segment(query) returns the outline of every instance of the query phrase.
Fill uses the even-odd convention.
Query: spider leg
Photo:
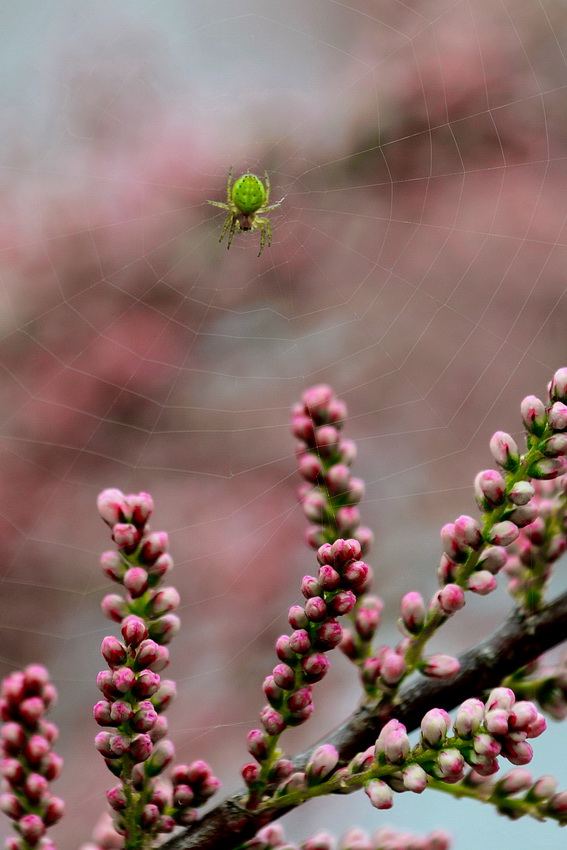
[[[233,172],[233,168],[231,165],[228,172],[227,183],[227,203],[230,204],[231,202],[232,176]]]
[[[262,206],[259,211],[263,212],[262,213],[273,210],[277,208],[281,205],[281,201],[269,206]]]
[[[219,243],[222,241],[229,227],[233,224],[234,220],[232,213],[233,212],[229,212],[225,219],[221,233],[219,239]],[[230,248],[230,243],[232,239],[232,234],[229,234],[229,246]]]
[[[217,207],[218,207],[222,208],[226,210],[230,210],[230,206],[227,204],[220,202],[213,201],[209,200],[206,201],[206,202]]]
[[[265,191],[266,195],[265,200],[265,205],[269,204],[270,192],[270,181],[269,176],[267,171],[264,172],[265,187]]]
[[[229,232],[227,244],[227,250],[229,249],[232,243],[233,238],[235,231],[240,230],[238,219],[232,215],[232,220],[231,220]],[[227,225],[229,224],[225,224],[225,230]]]
[[[268,248],[271,244],[272,240],[272,228],[269,219],[260,217],[256,217],[253,226],[260,230],[260,249],[258,254],[258,258],[262,254],[267,239]]]

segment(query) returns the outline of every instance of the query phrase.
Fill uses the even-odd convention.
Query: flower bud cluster
[[[504,567],[511,576],[510,592],[531,608],[541,602],[542,590],[549,577],[550,566],[567,547],[563,524],[565,512],[565,490],[562,484],[546,489],[543,482],[561,478],[567,470],[567,395],[565,391],[566,369],[559,369],[548,387],[548,404],[534,396],[525,397],[521,405],[521,415],[526,434],[527,451],[522,455],[514,437],[503,431],[497,431],[491,438],[490,449],[498,468],[480,471],[475,480],[475,497],[483,516],[482,525],[471,517],[462,516],[442,529],[443,554],[438,572],[440,584],[456,583],[477,594],[486,595],[497,587],[496,575]],[[542,495],[551,492],[560,493],[559,521],[551,524],[547,518],[552,510]],[[510,546],[515,542],[519,553],[509,566]],[[524,567],[532,565],[530,576],[524,573]]]
[[[4,679],[1,690],[0,705],[2,752],[0,771],[5,791],[0,797],[0,810],[12,820],[17,835],[7,839],[6,850],[28,850],[32,848],[54,850],[55,846],[46,835],[47,829],[61,819],[64,813],[64,801],[50,793],[50,782],[59,778],[64,760],[51,749],[59,734],[56,725],[46,720],[45,715],[56,702],[57,692],[49,677],[48,671],[41,665],[31,664],[22,671],[14,672]]]
[[[103,639],[100,651],[109,668],[98,673],[97,684],[104,697],[93,707],[94,718],[100,726],[111,727],[95,736],[95,744],[110,770],[121,782],[107,793],[117,832],[133,841],[132,831],[151,836],[170,832],[178,825],[188,825],[197,819],[197,809],[216,791],[220,784],[204,761],[173,769],[172,792],[166,793],[156,780],[174,760],[174,746],[167,738],[168,726],[164,714],[176,695],[175,682],[161,679],[160,672],[170,663],[167,645],[179,630],[179,618],[172,612],[179,606],[179,594],[174,587],[161,587],[162,580],[172,567],[172,560],[168,552],[168,535],[164,532],[151,532],[148,523],[154,504],[149,494],[126,495],[113,488],[102,492],[98,499],[99,514],[111,528],[117,551],[104,553],[101,560],[105,574],[125,589],[125,595],[111,594],[103,599],[102,608],[106,616],[120,624],[122,640],[110,635]]]
[[[315,550],[325,542],[332,543],[338,538],[352,537],[358,540],[364,555],[370,549],[373,537],[370,529],[360,526],[361,518],[357,505],[364,496],[365,488],[363,480],[351,476],[349,468],[356,456],[356,447],[352,441],[341,438],[341,432],[347,412],[345,402],[336,398],[331,387],[321,384],[309,388],[303,395],[301,401],[292,408],[291,431],[297,439],[297,454],[300,474],[306,480],[297,493],[307,519],[311,524],[306,533],[307,541]]]
[[[567,475],[563,475],[552,481],[534,481],[534,496],[532,502],[537,506],[538,516],[533,522],[522,528],[504,567],[504,571],[509,578],[507,590],[524,610],[532,611],[540,606],[553,572],[553,565],[567,549]]]
[[[500,813],[514,820],[528,814],[540,821],[549,818],[557,820],[560,825],[567,825],[567,791],[558,791],[558,784],[556,778],[547,774],[535,780],[528,769],[519,767],[510,771],[496,782],[488,778],[470,775],[465,778],[465,783],[477,787],[481,798],[495,805]]]
[[[268,702],[261,712],[260,719],[263,729],[253,729],[248,736],[248,750],[257,762],[244,765],[241,773],[250,792],[248,804],[251,808],[259,803],[267,783],[284,779],[290,781],[289,763],[275,747],[275,741],[286,728],[303,724],[313,712],[312,690],[314,684],[324,678],[330,667],[327,653],[341,643],[343,635],[338,618],[353,611],[358,595],[364,592],[372,579],[370,567],[360,559],[362,545],[355,539],[338,540],[332,544],[326,543],[318,549],[319,572],[317,576],[305,576],[302,581],[302,591],[305,601],[304,606],[294,605],[289,609],[288,620],[293,630],[290,635],[281,635],[276,642],[276,652],[280,661],[263,683],[263,690]]]
[[[401,831],[388,827],[381,827],[372,835],[359,828],[349,829],[337,843],[332,834],[325,830],[319,831],[306,841],[297,844],[286,842],[283,827],[279,824],[271,824],[260,829],[255,837],[243,846],[243,850],[450,850],[451,842],[448,834],[441,830],[434,830],[428,836],[422,837],[405,831]]]
[[[429,777],[445,783],[454,784],[463,781],[468,765],[477,777],[491,776],[499,770],[498,758],[503,757],[515,765],[525,765],[531,761],[533,752],[528,740],[539,736],[546,728],[546,721],[532,702],[525,700],[516,701],[513,690],[502,687],[493,690],[485,703],[478,699],[468,699],[458,709],[451,734],[451,719],[444,709],[432,709],[425,714],[421,722],[421,735],[419,744],[412,748],[405,726],[396,719],[389,720],[381,731],[374,748],[374,767],[367,771],[364,781],[366,792],[375,808],[385,809],[393,806],[393,792],[410,791],[421,793],[428,785]],[[348,769],[352,774],[357,768],[351,764]],[[396,767],[394,773],[387,768]]]

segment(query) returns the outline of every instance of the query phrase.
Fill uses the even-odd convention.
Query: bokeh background
[[[169,716],[180,759],[208,758],[229,792],[239,787],[239,767],[247,758],[244,742],[262,704],[261,681],[274,664],[273,641],[286,627],[286,611],[315,560],[301,539],[306,525],[296,504],[294,446],[288,431],[288,409],[310,383],[329,382],[350,406],[348,433],[360,447],[355,471],[368,481],[362,517],[375,531],[376,590],[390,606],[381,640],[394,641],[398,600],[409,588],[432,593],[440,549],[438,528],[461,513],[475,513],[471,484],[477,470],[491,465],[487,441],[497,427],[519,434],[518,405],[526,393],[542,394],[554,370],[567,363],[566,325],[567,207],[567,13],[561,0],[406,0],[285,0],[98,0],[31,0],[0,7],[0,536],[0,674],[35,660],[48,664],[61,694],[56,713],[67,768],[55,791],[68,800],[68,816],[54,832],[62,850],[87,841],[112,780],[92,744],[100,640],[112,628],[100,615],[98,603],[108,588],[97,561],[111,541],[93,506],[102,487],[151,491],[156,501],[154,528],[169,530],[184,629],[172,647],[180,697]],[[286,820],[290,841],[327,826],[339,833],[355,822],[372,830],[385,823],[424,832],[438,825],[454,830],[456,849],[559,847],[562,835],[554,824],[508,823],[483,807],[426,794],[400,796],[388,814],[371,809],[364,795],[309,804]],[[274,243],[258,260],[258,234],[236,236],[230,251],[217,243],[224,216],[204,201],[223,200],[228,166],[237,173],[270,171],[272,186]],[[293,753],[332,729],[358,702],[357,680],[343,658],[336,658],[332,674],[320,687],[315,718],[283,741]],[[490,598],[472,600],[435,645],[457,652],[493,628],[512,606],[503,586]],[[554,723],[545,741],[537,741],[534,774],[555,772],[566,787],[565,729]],[[554,589],[567,585],[561,563]]]

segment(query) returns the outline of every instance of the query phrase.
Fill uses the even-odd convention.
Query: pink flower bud
[[[319,597],[313,597],[306,600],[305,609],[305,613],[308,619],[312,622],[322,622],[328,615],[328,611],[327,606],[323,598]]]
[[[282,715],[270,706],[266,706],[260,713],[260,720],[269,736],[273,736],[281,734],[286,727],[286,721]]]
[[[509,714],[507,710],[502,708],[496,708],[485,711],[484,723],[488,732],[493,735],[504,735],[508,733],[509,719]]]
[[[316,641],[316,645],[325,650],[329,650],[332,649],[340,644],[342,637],[342,627],[335,619],[329,619],[315,629]]]
[[[484,715],[484,705],[481,700],[475,698],[471,698],[464,701],[458,709],[455,717],[454,726],[455,733],[462,738],[468,738],[480,728]]]
[[[110,708],[110,723],[107,725],[121,725],[128,722],[132,718],[134,711],[130,703],[121,699],[119,699],[111,703]]]
[[[257,761],[261,762],[265,760],[268,754],[268,748],[265,733],[258,729],[254,729],[249,732],[247,738],[248,751]]]
[[[121,583],[126,569],[126,565],[119,552],[112,550],[104,553],[101,557],[100,562],[104,573],[107,577],[116,582]]]
[[[486,756],[490,759],[497,757],[501,751],[501,744],[489,734],[483,733],[478,733],[474,735],[473,744],[475,753],[482,757]]]
[[[504,502],[506,490],[506,484],[502,475],[495,470],[486,470],[478,473],[475,479],[474,488],[477,501],[482,510],[499,506]]]
[[[328,605],[330,613],[338,615],[344,615],[351,612],[354,609],[357,599],[354,593],[350,590],[343,590],[334,595],[330,600]]]
[[[519,765],[524,765],[529,763],[533,757],[533,750],[530,744],[526,741],[522,741],[516,742],[506,739],[503,749],[503,754],[512,764]]]
[[[137,647],[141,642],[147,638],[148,634],[148,630],[143,619],[135,615],[128,615],[123,620],[121,630],[124,640],[129,647]]]
[[[527,790],[532,786],[533,782],[532,774],[527,770],[523,768],[514,768],[499,781],[498,787],[502,792],[508,795],[512,795]]]
[[[261,770],[259,764],[252,762],[244,765],[241,769],[241,775],[247,787],[252,787],[259,781]],[[190,786],[177,786],[181,788]]]
[[[117,523],[122,522],[129,516],[129,514],[124,495],[119,489],[113,488],[109,488],[102,491],[97,498],[97,508],[100,516],[111,527]]]
[[[133,598],[136,598],[142,595],[148,588],[148,575],[145,569],[141,567],[132,567],[125,572],[123,579],[124,586]]]
[[[498,708],[510,711],[515,702],[515,695],[512,689],[505,687],[497,687],[492,690],[486,702],[486,710],[489,711],[493,709]]]
[[[309,655],[302,659],[301,666],[305,681],[310,684],[321,680],[326,674],[330,666],[330,663],[326,655],[318,652]]]
[[[310,757],[306,767],[306,774],[310,782],[320,782],[327,778],[333,771],[337,765],[339,758],[338,752],[334,746],[330,744],[323,744],[315,749]]]
[[[13,820],[18,820],[23,815],[24,810],[17,796],[12,793],[4,793],[0,795],[0,810],[8,817]]]
[[[386,783],[381,780],[375,779],[377,780],[371,780],[365,788],[365,792],[369,798],[372,805],[378,809],[390,809],[393,805],[393,791]]]
[[[101,646],[101,653],[111,668],[118,667],[124,664],[127,658],[127,654],[126,649],[116,637],[112,636],[106,636],[103,640]]]
[[[323,473],[323,466],[321,460],[315,455],[310,452],[307,452],[300,457],[298,467],[299,472],[304,479],[310,483],[315,484],[321,480]]]
[[[323,564],[319,569],[317,581],[318,587],[322,590],[333,591],[340,587],[342,579],[339,573],[331,566],[327,564]],[[316,594],[311,594],[315,596]]]
[[[149,830],[157,824],[160,816],[159,808],[154,804],[150,803],[145,806],[141,813],[140,820],[141,825],[145,830]]]
[[[131,720],[131,728],[138,732],[148,732],[152,730],[156,723],[158,718],[158,715],[152,703],[148,701],[142,701],[139,706],[138,710],[133,716]]]
[[[421,720],[421,734],[425,746],[430,747],[437,747],[443,742],[450,728],[451,722],[449,715],[444,709],[435,708],[428,711]]]
[[[512,730],[521,730],[526,728],[537,720],[538,710],[534,703],[527,700],[520,700],[515,703],[510,712],[509,717],[509,728]]]
[[[111,808],[115,811],[124,811],[127,807],[128,804],[126,795],[122,785],[118,785],[106,792],[106,798]]]
[[[154,503],[151,495],[145,492],[141,492],[137,494],[130,494],[125,497],[127,503],[130,509],[132,520],[136,525],[141,526],[145,524],[150,517],[154,509]]]
[[[312,442],[314,435],[314,429],[312,421],[310,417],[301,413],[293,415],[291,423],[291,433],[297,438],[308,443]]]
[[[532,394],[523,399],[520,408],[522,419],[526,430],[539,436],[543,432],[546,422],[546,409],[544,403],[537,397]]]
[[[401,601],[401,609],[403,625],[411,633],[418,633],[423,627],[425,620],[425,606],[423,598],[419,592],[411,591],[404,595]]]
[[[479,561],[478,565],[480,569],[487,570],[494,575],[498,573],[506,564],[508,560],[508,554],[505,548],[498,546],[493,546],[485,549]]]
[[[304,576],[301,583],[301,592],[306,599],[320,597],[322,593],[322,588],[317,579],[312,576]]]
[[[440,607],[444,614],[450,616],[463,608],[465,604],[465,595],[463,589],[458,585],[450,583],[446,585],[437,593],[436,597],[439,603]]]
[[[564,473],[566,468],[565,458],[561,457],[547,457],[539,460],[530,465],[527,471],[527,475],[532,478],[539,480],[552,480],[558,477]]]
[[[556,793],[558,785],[557,779],[551,775],[545,775],[540,777],[533,786],[530,793],[530,797],[539,800],[544,800],[550,798]]]
[[[518,467],[520,456],[518,446],[512,437],[508,433],[501,431],[497,431],[492,437],[490,441],[490,449],[494,458],[498,464],[508,471],[515,471]]]
[[[507,546],[516,540],[519,535],[519,529],[512,521],[503,521],[494,524],[489,532],[488,538],[490,542],[498,546]]]
[[[307,686],[299,689],[288,699],[288,705],[291,710],[296,711],[302,710],[312,704],[312,697],[311,686]]]
[[[297,629],[306,628],[308,624],[308,618],[303,608],[298,605],[293,605],[289,610],[288,617],[288,621],[292,628]]]
[[[343,577],[346,583],[355,591],[362,591],[367,584],[370,570],[368,566],[365,562],[355,560],[348,564],[345,568],[343,573]]]
[[[481,526],[476,520],[469,516],[463,515],[456,519],[454,525],[454,534],[458,544],[461,546],[467,546],[477,550],[483,543]]]
[[[171,586],[172,587],[167,587],[155,593],[150,606],[151,610],[152,616],[157,616],[169,613],[179,607],[180,601],[180,597],[178,592],[175,587]]]
[[[428,785],[428,778],[424,769],[420,766],[416,764],[412,764],[403,770],[402,775],[402,780],[406,789],[415,793],[422,793]]]
[[[273,670],[273,675],[274,681],[278,687],[284,690],[292,690],[295,684],[295,671],[287,664],[282,663],[275,666]]]
[[[154,747],[153,751],[145,764],[145,771],[147,776],[154,777],[163,772],[173,759],[175,754],[174,744],[168,740],[161,740],[158,745]]]
[[[463,777],[464,773],[465,761],[463,756],[457,749],[441,750],[438,756],[438,766],[442,777],[446,779],[459,779]]]
[[[129,613],[129,609],[122,597],[116,594],[108,594],[103,599],[101,603],[101,607],[103,615],[112,620],[120,623]]]
[[[3,724],[1,731],[1,736],[5,755],[14,756],[19,755],[25,743],[26,737],[24,730],[19,723],[13,722],[9,722]]]
[[[310,525],[305,532],[305,540],[308,546],[316,550],[325,540],[325,531],[317,525]]]
[[[30,737],[24,748],[24,756],[31,766],[37,767],[50,750],[50,745],[46,738],[40,735],[36,734]]]
[[[384,737],[383,744],[383,748],[386,760],[390,764],[401,764],[406,760],[411,748],[410,742],[404,726],[401,723],[396,726],[388,729]]]
[[[149,632],[150,637],[160,644],[166,644],[170,643],[180,630],[180,620],[178,616],[171,613],[167,613],[154,620],[150,623]]]
[[[127,552],[131,551],[137,547],[140,536],[139,530],[132,523],[118,523],[113,526],[112,533],[112,538],[118,547],[125,550]]]
[[[515,483],[509,492],[508,497],[512,503],[519,506],[526,505],[533,497],[535,493],[535,489],[531,483],[527,481],[520,481]]]
[[[556,401],[551,407],[548,412],[548,421],[551,428],[555,431],[564,431],[567,427],[567,406],[561,401]]]
[[[480,595],[486,595],[497,589],[497,581],[493,574],[487,570],[479,570],[470,576],[467,581],[467,586],[469,590]]]
[[[424,675],[431,678],[444,679],[448,679],[452,678],[459,672],[460,668],[459,661],[455,657],[443,654],[435,654],[425,659],[422,666],[419,668]]]
[[[545,443],[543,450],[546,456],[553,458],[564,458],[567,453],[567,433],[558,433],[551,436]]]
[[[302,628],[293,632],[289,639],[289,646],[292,651],[300,655],[306,654],[311,649],[311,639],[308,632]]]
[[[295,659],[295,653],[290,644],[290,637],[287,635],[281,635],[276,641],[275,647],[278,658],[282,661],[289,661]]]
[[[152,754],[153,748],[152,740],[148,734],[143,733],[135,735],[130,744],[129,749],[129,754],[133,761],[138,763],[147,761]]]
[[[353,534],[360,524],[361,519],[359,510],[356,507],[350,506],[338,508],[335,516],[335,520],[338,531],[342,534]]]
[[[45,834],[46,827],[41,817],[35,814],[27,814],[20,818],[18,822],[18,830],[25,841],[31,846],[35,846]]]
[[[344,539],[340,538],[331,545],[331,553],[334,566],[339,570],[347,565],[351,561],[356,561],[360,558],[361,552],[361,547],[359,541],[353,538]]]
[[[116,669],[115,669],[112,675],[112,685],[121,693],[125,693],[131,689],[136,680],[136,676],[133,670],[128,667],[121,667]]]
[[[21,720],[28,725],[33,725],[40,720],[45,711],[45,706],[43,700],[39,697],[29,697],[21,702],[19,706],[19,712]]]
[[[140,699],[145,699],[156,694],[160,688],[161,682],[159,674],[148,669],[144,669],[138,674],[132,687],[132,693]]]
[[[320,491],[310,491],[301,501],[302,507],[306,517],[311,522],[317,523],[321,524],[325,522],[327,515],[327,502],[325,497]]]
[[[263,693],[270,704],[273,708],[278,709],[280,708],[283,702],[283,691],[275,682],[273,675],[268,675],[264,680],[262,686]]]
[[[456,563],[461,563],[466,560],[468,553],[468,549],[467,544],[458,541],[455,532],[455,523],[446,523],[441,529],[440,535],[444,551],[451,560]]]
[[[391,650],[382,658],[382,662],[380,670],[380,675],[385,684],[390,687],[397,685],[401,680],[405,674],[407,666],[404,657]]]
[[[329,493],[333,495],[346,494],[349,490],[351,477],[349,469],[346,464],[336,464],[331,466],[325,475],[325,483]]]
[[[151,639],[145,639],[139,646],[136,655],[136,668],[139,669],[150,668],[160,657],[160,650],[165,649]]]

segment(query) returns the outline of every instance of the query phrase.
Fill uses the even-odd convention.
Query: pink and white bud
[[[330,495],[348,494],[351,484],[350,470],[346,464],[335,464],[329,468],[325,476],[325,484]]]
[[[135,615],[130,614],[122,620],[121,632],[125,641],[128,646],[134,648],[147,638],[148,634],[148,629],[143,619]]]
[[[546,423],[546,408],[543,402],[537,397],[533,395],[529,395],[522,400],[520,408],[522,419],[525,427],[528,432],[533,433],[539,436],[544,430]]]
[[[372,805],[378,809],[390,809],[393,805],[393,790],[384,782],[375,778],[375,780],[371,780],[365,788],[365,792],[369,798]]]
[[[428,778],[424,769],[420,766],[416,764],[412,764],[403,770],[402,775],[402,780],[406,789],[415,793],[422,793],[428,785]]]
[[[402,621],[405,628],[411,633],[418,633],[423,627],[425,620],[425,606],[423,598],[421,594],[415,591],[410,591],[404,595],[401,601],[401,607]]]
[[[502,746],[492,735],[485,733],[478,733],[474,735],[473,744],[474,750],[477,755],[490,759],[494,759],[501,753]]]
[[[121,725],[130,721],[134,714],[134,710],[131,704],[125,700],[118,699],[110,704],[110,721],[109,725]]]
[[[478,564],[479,568],[490,571],[494,575],[498,573],[507,563],[509,557],[505,548],[500,546],[491,546],[484,550]]]
[[[489,469],[479,472],[475,478],[474,487],[476,500],[482,510],[499,506],[504,502],[506,491],[506,484],[504,478],[498,471]]]
[[[258,781],[260,777],[261,771],[260,765],[254,762],[243,764],[241,771],[241,775],[246,786],[249,788],[253,787]],[[189,786],[176,786],[182,788],[186,787],[189,788]]]
[[[530,797],[539,800],[544,800],[554,796],[557,792],[558,782],[554,776],[550,775],[545,775],[540,777],[533,786],[530,792]]]
[[[530,763],[533,757],[533,750],[530,744],[526,741],[521,741],[517,742],[506,739],[503,749],[503,754],[512,764],[519,765],[524,765]]]
[[[533,702],[526,700],[521,700],[516,702],[510,712],[508,720],[510,730],[516,731],[525,729],[536,721],[538,716],[538,710]]]
[[[31,726],[39,721],[45,712],[45,706],[43,700],[39,697],[34,696],[23,700],[18,707],[19,714],[24,723]]]
[[[336,513],[335,518],[336,525],[339,532],[344,535],[348,534],[352,535],[360,525],[361,517],[358,508],[351,506],[339,508]]]
[[[118,523],[123,522],[130,515],[124,494],[119,489],[113,488],[109,488],[102,491],[97,498],[97,508],[100,516],[111,527]]]
[[[508,710],[501,708],[494,708],[489,710],[485,710],[484,724],[488,732],[493,735],[505,735],[508,733],[509,723],[509,714]]]
[[[441,654],[435,654],[423,660],[419,668],[423,675],[431,678],[442,679],[449,679],[454,677],[460,670],[460,664],[457,658],[449,655]]]
[[[50,752],[51,747],[46,738],[38,734],[35,734],[30,737],[25,746],[23,753],[25,758],[32,767],[36,767],[41,764],[46,755]]]
[[[532,499],[535,494],[535,489],[531,483],[527,481],[519,481],[512,487],[508,494],[508,497],[512,503],[518,506],[522,506],[527,504]]]
[[[172,613],[168,613],[151,622],[149,628],[149,633],[150,637],[160,644],[166,644],[170,643],[180,630],[180,620],[178,616]]]
[[[128,692],[132,687],[136,681],[136,676],[133,670],[128,667],[121,667],[114,670],[112,674],[112,683],[115,689],[122,694]]]
[[[309,655],[302,659],[301,664],[301,668],[303,672],[304,678],[307,683],[312,684],[323,679],[330,667],[330,661],[324,653],[317,652]]]
[[[453,780],[463,778],[465,765],[465,761],[463,755],[456,749],[446,749],[439,752],[437,762],[441,776],[445,779],[449,779]]]
[[[363,592],[366,588],[369,582],[371,575],[370,568],[365,562],[356,560],[351,562],[344,568],[343,577],[346,583],[356,592]]]
[[[295,683],[295,671],[287,664],[282,663],[275,666],[273,670],[273,678],[276,685],[283,690],[293,690]]]
[[[451,720],[446,710],[435,708],[428,711],[422,719],[420,726],[422,739],[425,746],[430,747],[437,747],[444,741],[451,726]]]
[[[307,575],[303,577],[301,584],[301,591],[304,597],[307,599],[319,597],[322,595],[322,589],[321,585],[315,577]]]
[[[492,592],[497,588],[498,584],[497,580],[493,574],[487,570],[479,570],[471,575],[467,580],[467,588],[471,591],[479,595],[487,595]]]
[[[491,691],[487,700],[486,701],[486,710],[489,711],[493,709],[498,708],[510,711],[515,703],[515,695],[512,689],[505,687],[497,687]]]
[[[548,422],[551,428],[555,431],[565,431],[567,428],[567,405],[560,401],[556,401],[551,407],[548,412]]]
[[[330,744],[325,744],[316,748],[309,759],[306,768],[306,774],[310,783],[316,783],[321,782],[331,774],[337,765],[339,758],[338,752],[334,746]]]
[[[112,538],[118,547],[128,552],[136,548],[140,538],[140,532],[132,523],[116,523],[112,529]]]
[[[490,449],[495,460],[498,464],[508,471],[515,471],[519,465],[520,455],[518,447],[511,435],[503,431],[497,431],[492,437],[490,441]]]
[[[133,598],[136,598],[142,595],[148,589],[148,575],[145,569],[141,567],[132,567],[125,572],[123,579],[124,586]]]
[[[247,744],[248,750],[253,757],[260,763],[265,760],[268,754],[268,747],[265,735],[265,733],[258,729],[254,729],[249,732],[247,736]]]
[[[462,588],[456,584],[448,583],[436,593],[436,598],[443,613],[450,616],[462,609],[465,605],[465,594]]]
[[[322,456],[329,456],[335,451],[338,445],[340,437],[339,432],[336,427],[329,425],[324,425],[315,429],[314,437],[316,446]]]
[[[309,621],[304,609],[298,605],[294,605],[290,607],[288,615],[288,621],[292,628],[297,629],[306,628]]]
[[[300,457],[298,467],[300,475],[311,484],[317,484],[323,478],[323,465],[318,457],[310,452],[307,452]]]
[[[109,578],[117,583],[121,583],[127,567],[119,552],[112,550],[102,554],[100,561],[104,574]]]
[[[565,816],[567,812],[567,791],[562,791],[557,794],[548,802],[546,807],[549,812],[557,815],[561,815]]]
[[[558,433],[553,435],[547,440],[543,449],[545,455],[551,458],[564,458],[567,453],[567,433]]]
[[[322,649],[327,651],[332,649],[339,645],[342,639],[342,626],[334,619],[330,619],[318,626],[315,630],[316,641],[315,646],[319,646]]]
[[[531,772],[524,768],[517,767],[513,769],[506,774],[498,784],[498,789],[509,796],[529,789],[533,783],[533,778]]]
[[[485,706],[481,700],[475,698],[471,698],[464,701],[458,709],[456,715],[454,723],[454,730],[457,735],[462,738],[468,738],[479,730],[483,719]]]
[[[481,525],[473,518],[466,515],[462,515],[455,520],[454,527],[454,534],[458,544],[462,547],[469,547],[476,550],[481,546],[483,542]]]
[[[276,641],[275,648],[278,658],[282,661],[289,661],[295,659],[295,652],[290,645],[290,637],[287,635],[280,635]]]
[[[142,732],[141,734],[135,735],[131,742],[129,749],[129,754],[133,761],[138,763],[145,762],[149,759],[152,754],[153,748],[153,744],[149,735]]]
[[[323,590],[333,591],[340,587],[342,579],[339,573],[329,564],[323,564],[319,570],[317,579],[318,587]],[[318,595],[314,593],[311,595],[315,596]]]
[[[150,608],[152,616],[158,616],[166,614],[178,608],[180,603],[180,597],[176,587],[170,586],[156,592],[151,602]]]
[[[328,615],[328,608],[323,598],[319,597],[312,597],[305,602],[305,613],[308,619],[312,622],[322,622]]]
[[[567,402],[567,368],[563,367],[556,371],[548,388],[550,401],[558,401]]]
[[[565,473],[566,467],[566,463],[564,457],[546,457],[532,463],[527,470],[527,475],[532,478],[539,480],[552,480]]]
[[[165,553],[157,558],[154,562],[146,564],[146,567],[148,574],[159,579],[163,578],[173,567],[173,560],[169,554]]]
[[[302,414],[297,414],[292,417],[291,426],[291,432],[296,438],[308,443],[312,443],[314,436],[314,428],[313,423],[309,416]]]
[[[162,740],[154,748],[149,758],[145,763],[145,772],[147,776],[154,777],[162,773],[165,769],[172,761],[175,755],[175,749],[173,743],[169,740]]]
[[[146,699],[154,695],[159,691],[161,684],[161,680],[159,674],[149,669],[143,669],[137,676],[132,686],[132,693],[140,699]]]
[[[119,667],[125,663],[127,659],[127,653],[126,649],[118,639],[111,635],[104,638],[101,645],[101,654],[111,668]]]
[[[539,511],[537,505],[532,502],[521,506],[516,507],[510,515],[510,519],[518,528],[522,528],[534,522],[539,517]]]
[[[389,764],[402,764],[406,759],[411,749],[411,745],[404,726],[401,723],[395,727],[389,728],[383,739],[383,749],[386,760]]]
[[[368,641],[372,639],[381,622],[381,615],[384,605],[383,601],[375,596],[365,595],[362,600],[362,603],[356,612],[355,619],[355,627],[358,634],[363,640]]]
[[[22,805],[15,794],[11,793],[4,793],[0,795],[0,811],[13,820],[18,820],[23,815],[24,811]]]
[[[311,522],[321,524],[325,522],[328,510],[326,498],[321,492],[312,489],[301,501],[302,507],[306,517]]]
[[[289,639],[289,646],[294,654],[305,655],[311,649],[311,639],[308,632],[303,629],[298,629],[293,632]]]
[[[19,819],[18,824],[18,830],[23,839],[31,846],[37,845],[46,832],[46,826],[41,817],[35,814],[26,814]]]
[[[169,544],[169,538],[167,532],[162,531],[150,533],[143,538],[140,554],[140,559],[146,563],[151,563],[155,561],[164,554],[168,552]]]
[[[341,616],[349,613],[354,609],[357,599],[356,595],[350,590],[343,590],[335,594],[329,601],[328,605],[330,613]]]
[[[519,534],[519,530],[515,523],[506,520],[501,522],[495,523],[490,530],[488,534],[488,540],[493,544],[497,546],[508,546],[518,538]]]
[[[139,708],[133,716],[131,720],[131,728],[138,732],[150,732],[155,725],[158,719],[158,715],[152,703],[148,701],[143,701],[139,704]]]
[[[281,734],[287,726],[284,716],[270,706],[266,706],[260,713],[260,721],[270,736],[275,736]]]
[[[401,681],[405,674],[407,667],[404,657],[391,650],[383,656],[380,671],[380,675],[385,684],[390,687],[397,685]]]
[[[154,503],[151,495],[145,492],[141,492],[137,494],[128,494],[125,498],[131,513],[132,522],[138,526],[143,526],[150,517],[154,509]]]
[[[101,609],[104,616],[116,622],[121,622],[125,616],[126,617],[129,612],[128,606],[122,597],[117,594],[108,594],[103,599],[101,603]]]

